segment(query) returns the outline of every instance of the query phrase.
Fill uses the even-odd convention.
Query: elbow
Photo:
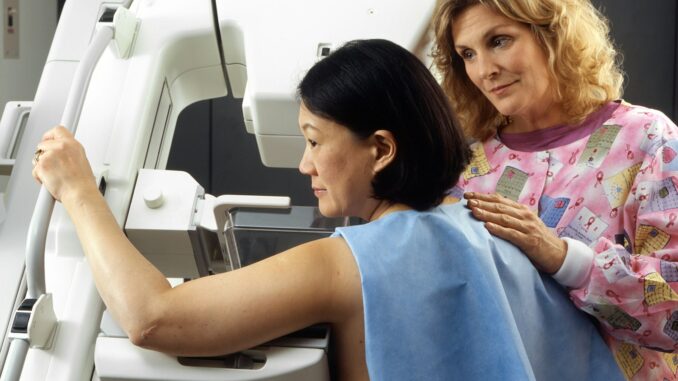
[[[130,341],[135,345],[147,349],[156,349],[158,345],[157,344],[158,330],[159,325],[157,322],[141,323],[135,324],[127,329],[126,332]]]
[[[139,308],[133,313],[127,314],[121,321],[121,325],[132,343],[137,346],[148,349],[154,349],[158,350],[161,338],[168,323],[167,318],[162,310],[162,306],[156,303],[152,303],[144,308]]]
[[[172,317],[166,312],[168,311],[166,299],[158,295],[153,298],[142,303],[123,305],[124,308],[112,309],[111,311],[130,341],[135,345],[147,349],[162,350],[163,336],[166,337],[171,325]]]

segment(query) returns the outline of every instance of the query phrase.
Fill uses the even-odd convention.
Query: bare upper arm
[[[304,244],[262,261],[238,270],[190,281],[166,292],[157,302],[157,318],[155,323],[149,328],[139,344],[151,348],[176,354],[195,355],[219,354],[241,350],[319,322],[337,323],[349,319],[362,312],[362,302],[359,270],[348,246],[342,238],[327,238]]]

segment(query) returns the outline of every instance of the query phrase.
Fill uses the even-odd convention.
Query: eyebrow
[[[485,40],[490,36],[496,33],[496,30],[505,27],[511,27],[512,25],[507,23],[506,24],[502,24],[496,25],[489,29],[482,35],[481,40]],[[455,44],[454,46],[456,50],[467,48],[468,48],[468,46]]]
[[[303,130],[309,129],[307,128],[313,129],[317,131],[320,131],[317,127],[311,124],[307,123],[303,124],[301,128]]]

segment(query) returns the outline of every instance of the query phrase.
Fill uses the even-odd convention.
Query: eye
[[[315,140],[309,139],[307,139],[308,144],[313,148],[314,147],[318,144]]]
[[[475,54],[472,50],[468,49],[464,49],[460,51],[459,50],[458,55],[464,60],[471,60],[475,55]]]
[[[507,46],[511,41],[511,38],[507,36],[496,36],[491,39],[490,44],[492,47],[499,48]]]

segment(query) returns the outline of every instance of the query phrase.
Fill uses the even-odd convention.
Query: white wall
[[[6,21],[6,8],[7,0],[0,0],[0,16],[2,20],[0,34],[0,110],[4,109],[6,102],[14,100],[21,101],[28,101],[33,100],[40,76],[42,72],[57,24],[57,0],[17,0],[19,16],[15,25],[18,29],[19,43],[19,58],[5,58],[4,42]]]

